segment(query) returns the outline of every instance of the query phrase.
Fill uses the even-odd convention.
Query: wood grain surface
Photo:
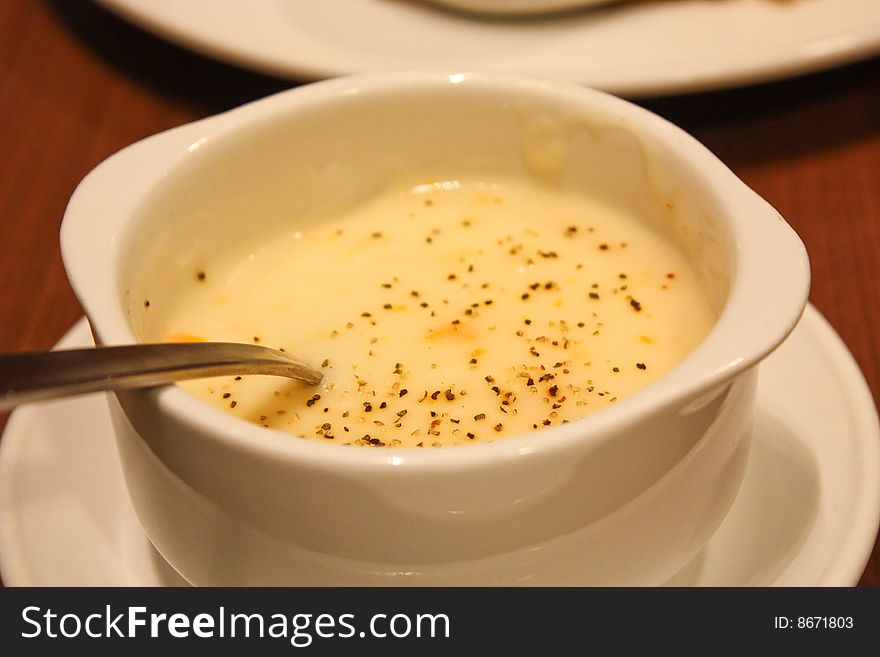
[[[58,232],[63,211],[76,184],[103,159],[138,139],[289,87],[292,83],[253,74],[195,55],[146,34],[84,0],[3,0],[0,4],[0,342],[0,352],[50,348],[83,313],[65,278],[58,247]],[[815,75],[740,89],[641,102],[698,137],[739,176],[780,211],[802,237],[810,253],[814,278],[811,300],[838,331],[863,370],[876,402],[880,402],[880,58]],[[876,546],[860,585],[880,586],[880,555]]]

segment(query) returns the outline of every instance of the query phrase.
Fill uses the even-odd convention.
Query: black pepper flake
[[[445,398],[450,401],[454,400],[455,396],[451,389],[447,389],[444,394],[445,394]]]
[[[475,434],[471,432],[469,432],[466,434],[468,438],[472,440],[475,439]]]
[[[486,418],[486,414],[484,413],[480,413],[474,416],[474,420],[477,421],[483,420]]]
[[[402,397],[409,393],[407,389],[401,389],[399,392],[399,397]]]
[[[406,409],[400,410],[402,411],[397,412],[397,416],[402,418],[403,417],[408,413],[408,410]]]
[[[530,376],[527,380],[527,386],[534,386],[535,383],[533,378],[531,377]]]
[[[313,397],[306,401],[306,405],[309,407],[313,406],[321,397],[319,394],[317,394],[313,396]]]
[[[603,243],[599,245],[599,249],[604,251],[609,249],[609,248],[608,244],[604,243]]]
[[[230,402],[230,408],[234,408],[237,406],[237,402],[234,400]]]
[[[471,364],[476,365],[478,361],[477,360],[476,358],[471,358],[469,362]]]
[[[439,390],[437,390],[430,394],[431,399],[436,401],[439,396],[441,391]]]
[[[429,304],[426,302],[421,302],[420,306],[423,308],[427,308]]]
[[[387,403],[383,401],[382,403],[381,401],[379,408],[382,409],[386,408],[387,407]]]
[[[503,427],[504,426],[500,423],[499,423],[494,426],[494,430],[497,432],[498,432],[502,431]]]
[[[196,277],[199,282],[204,282],[206,278],[206,275],[204,271],[199,271],[196,273]]]
[[[329,359],[324,359],[322,362],[321,367],[328,367],[329,365]]]
[[[392,309],[392,304],[388,303],[387,303],[383,305],[384,310],[385,309],[388,310]]]
[[[381,287],[388,289],[392,287],[392,284],[390,283],[383,283],[382,282]]]
[[[234,376],[234,381],[238,381],[242,380],[242,377],[240,376],[236,376],[235,378]]]
[[[558,387],[557,385],[553,385],[548,389],[548,393],[552,396],[554,397],[557,395],[558,391]]]
[[[537,282],[530,285],[529,284],[529,288],[533,290],[537,290],[540,286],[540,284],[541,283]]]
[[[523,300],[527,300],[529,297],[530,296],[529,293],[524,293],[521,295],[521,299]]]
[[[642,310],[642,306],[641,303],[634,299],[630,299],[629,304],[633,307],[636,312],[640,312]]]
[[[324,431],[327,431],[331,429],[331,424],[326,422],[322,424],[321,427]]]
[[[612,370],[615,373],[619,373],[620,371],[619,367],[613,367]]]
[[[361,313],[361,317],[365,317],[367,318],[372,316],[371,313],[365,311]]]
[[[545,426],[549,426],[551,423],[552,422],[548,419],[546,419],[541,423]]]
[[[527,319],[525,319],[524,322],[527,325],[531,325],[532,321],[533,320]]]
[[[370,402],[364,402],[363,404],[364,408],[364,412],[371,412],[372,410],[372,406]]]
[[[589,298],[596,300],[597,300],[600,298],[598,293],[594,292],[590,292],[589,294]]]
[[[491,390],[494,392],[495,392],[496,396],[501,394],[500,388],[497,386],[492,386]]]
[[[222,395],[223,400],[224,399],[228,399],[227,398],[231,397],[231,393],[227,392]]]
[[[493,304],[493,300],[485,300],[484,303],[486,305],[491,305]]]
[[[149,300],[145,300],[144,302],[144,306],[145,308],[149,308],[150,306],[151,305]]]
[[[253,336],[253,341],[254,343],[258,343],[260,342],[260,338],[257,336]]]
[[[537,357],[541,356],[540,355],[539,351],[538,353],[534,346],[531,346],[529,350],[529,351],[533,356]]]
[[[639,362],[637,364],[636,362],[636,367],[640,370],[646,370],[647,368],[645,363]]]
[[[452,325],[456,325],[460,324],[460,320],[456,319],[451,322]]]

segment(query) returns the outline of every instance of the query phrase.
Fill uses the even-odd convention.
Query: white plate
[[[822,69],[880,52],[880,1],[868,0],[630,0],[542,19],[481,19],[455,13],[413,0],[96,0],[103,5],[152,32],[191,49],[245,67],[298,80],[308,80],[353,73],[409,68],[450,68],[521,73],[568,80],[627,96],[660,95],[739,85]]]
[[[703,552],[668,583],[681,586],[856,585],[873,547],[880,519],[880,437],[876,409],[860,371],[838,336],[813,307],[809,307],[799,327],[786,343],[762,365],[755,438],[744,484],[731,512]],[[154,586],[187,584],[154,550],[141,529],[128,500],[117,458],[105,400],[100,394],[22,408],[13,413],[0,445],[0,570],[6,585],[31,586],[101,585],[110,586]],[[84,319],[58,344],[59,348],[91,344]]]

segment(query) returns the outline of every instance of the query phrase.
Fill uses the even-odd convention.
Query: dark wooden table
[[[0,352],[50,348],[83,313],[64,276],[57,236],[63,211],[76,184],[106,156],[141,138],[291,86],[287,82],[252,74],[195,55],[147,35],[83,0],[4,0],[0,5],[0,270]],[[811,255],[814,280],[811,299],[841,335],[859,363],[872,389],[875,403],[880,402],[880,60],[875,59],[820,74],[743,89],[648,101],[642,103],[694,134],[788,219],[804,240]],[[880,550],[876,548],[860,583],[865,586],[880,586]]]

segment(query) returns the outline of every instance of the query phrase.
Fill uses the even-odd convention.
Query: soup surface
[[[446,181],[388,192],[313,230],[275,235],[254,253],[221,254],[180,282],[177,298],[150,307],[148,341],[217,340],[260,343],[298,355],[326,373],[321,387],[272,377],[227,377],[186,382],[180,385],[208,403],[251,422],[310,439],[344,445],[433,447],[492,440],[555,426],[604,408],[656,380],[687,356],[710,330],[715,318],[689,264],[673,246],[638,221],[585,196],[551,190],[522,181]]]

